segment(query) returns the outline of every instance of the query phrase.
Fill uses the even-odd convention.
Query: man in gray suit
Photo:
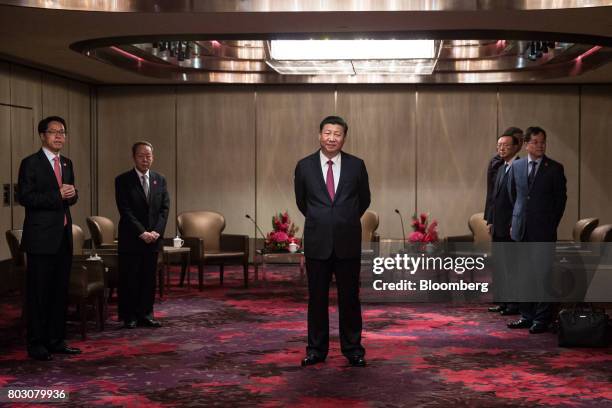
[[[512,216],[511,235],[512,240],[518,242],[531,242],[539,243],[529,249],[535,249],[535,257],[530,257],[534,251],[528,251],[527,260],[523,257],[522,261],[528,261],[533,268],[534,263],[541,264],[544,268],[549,269],[552,264],[553,251],[547,250],[549,246],[541,243],[554,243],[557,239],[557,229],[563,215],[566,203],[566,180],[563,166],[545,155],[546,147],[546,132],[541,127],[529,127],[526,132],[525,139],[528,156],[515,161],[510,170],[510,176],[515,190],[512,195],[514,203]],[[509,328],[528,328],[531,334],[546,332],[552,319],[550,303],[538,302],[530,302],[520,304],[521,319],[508,324]],[[537,270],[539,276],[543,276],[548,270]]]

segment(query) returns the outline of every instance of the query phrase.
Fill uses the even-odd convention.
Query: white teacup
[[[293,242],[289,244],[288,247],[290,253],[295,253],[299,249],[299,245]]]
[[[181,248],[184,244],[185,241],[178,236],[173,239],[173,247],[176,248]]]

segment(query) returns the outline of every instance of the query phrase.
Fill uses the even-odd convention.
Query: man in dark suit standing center
[[[361,217],[370,204],[370,194],[367,170],[363,160],[342,151],[348,129],[346,122],[338,116],[328,116],[321,122],[319,136],[320,150],[300,160],[295,169],[295,192],[297,206],[305,217],[304,240],[309,295],[308,308],[308,344],[302,366],[312,365],[325,361],[329,347],[329,322],[328,307],[329,284],[334,273],[337,285],[341,350],[352,366],[365,366],[365,350],[361,344],[362,318],[359,297],[359,283],[361,248]]]
[[[132,145],[132,153],[135,167],[116,177],[115,182],[116,203],[120,216],[118,231],[118,243],[120,280],[119,285],[119,318],[124,321],[124,328],[132,329],[137,326],[154,327],[161,327],[161,323],[153,318],[153,307],[155,292],[155,280],[158,254],[162,243],[170,205],[165,178],[160,174],[150,170],[153,160],[153,147],[149,142],[141,141]]]

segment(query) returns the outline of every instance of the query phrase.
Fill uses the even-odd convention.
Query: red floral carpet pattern
[[[297,278],[298,272],[287,266],[268,271],[267,282],[253,283],[249,289],[242,288],[240,270],[227,271],[224,289],[218,286],[218,273],[209,269],[204,292],[177,287],[175,270],[171,291],[164,301],[156,304],[156,315],[164,324],[163,328],[126,330],[115,319],[115,304],[110,305],[111,316],[103,333],[90,328],[88,341],[80,341],[77,324],[69,323],[69,343],[83,349],[83,354],[75,357],[56,356],[53,362],[41,363],[27,359],[20,333],[19,309],[16,296],[0,302],[0,387],[62,387],[70,391],[70,406],[178,407],[182,406],[259,407],[438,407],[593,407],[612,406],[612,350],[608,349],[558,349],[554,334],[529,335],[525,330],[511,331],[505,328],[505,319],[485,311],[487,306],[456,306],[441,304],[364,304],[364,343],[368,364],[366,368],[350,368],[339,352],[335,298],[331,302],[331,349],[326,363],[302,369],[298,364],[304,353],[306,334],[306,287]]]

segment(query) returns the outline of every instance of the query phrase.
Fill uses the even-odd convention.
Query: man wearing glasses
[[[70,207],[76,203],[78,198],[77,191],[74,186],[74,175],[72,161],[59,154],[66,141],[66,122],[62,117],[52,116],[39,121],[38,130],[42,145],[40,150],[22,160],[19,171],[18,182],[18,201],[25,209],[21,247],[27,256],[26,286],[27,347],[28,355],[35,360],[48,361],[52,359],[52,354],[80,354],[80,349],[69,347],[65,342],[65,326],[69,279],[72,260],[72,223]]]

